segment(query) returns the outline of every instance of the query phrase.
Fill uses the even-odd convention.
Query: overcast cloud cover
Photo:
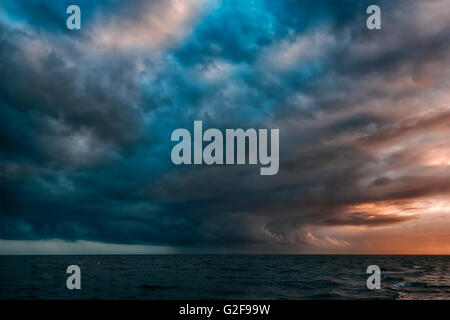
[[[137,1],[48,1],[20,0],[0,3],[0,173],[1,191],[0,224],[1,253],[33,251],[50,239],[49,251],[86,252],[109,252],[108,245],[127,245],[130,252],[145,252],[137,245],[162,246],[156,252],[176,251],[321,252],[387,252],[450,253],[450,40],[450,5],[447,0],[351,1],[262,1],[203,0]],[[276,176],[259,176],[259,166],[174,166],[170,160],[170,132],[181,127],[192,130],[193,120],[203,120],[203,128],[280,128],[280,170]],[[379,4],[382,11],[382,30],[366,30],[366,9],[369,4]],[[66,7],[78,3],[82,13],[82,30],[69,31],[66,27]]]

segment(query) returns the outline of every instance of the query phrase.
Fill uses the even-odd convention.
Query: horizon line
[[[97,253],[91,253],[79,254],[75,253],[73,254],[67,253],[31,254],[0,254],[0,256],[6,257],[7,256],[111,256],[126,255],[131,256],[154,255],[281,255],[299,255],[322,256],[450,256],[450,253],[198,253],[186,252],[184,253],[181,252],[177,253]]]

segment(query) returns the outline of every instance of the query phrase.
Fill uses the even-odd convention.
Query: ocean
[[[0,256],[0,299],[196,299],[411,299],[450,299],[450,256],[338,255],[108,255],[60,256]],[[81,270],[81,290],[68,290],[66,286],[67,277],[66,270],[69,265],[78,265]],[[366,281],[370,274],[366,274],[366,268],[370,265],[378,265],[381,269],[381,289],[369,290],[366,285]]]

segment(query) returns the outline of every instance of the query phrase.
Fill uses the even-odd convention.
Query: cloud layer
[[[65,1],[20,1],[0,5],[0,177],[1,181],[0,238],[14,240],[64,239],[129,244],[164,245],[182,248],[193,248],[290,252],[408,252],[410,247],[423,252],[450,252],[448,197],[450,189],[450,49],[450,8],[445,0],[421,1],[377,1],[382,9],[382,29],[373,31],[365,29],[365,8],[373,2],[361,1],[351,5],[338,1],[250,1],[238,4],[232,1],[169,1],[121,3],[79,1],[82,12],[82,30],[65,30]],[[280,128],[280,170],[277,176],[260,176],[255,166],[173,166],[170,161],[170,133],[178,127],[192,128],[193,120],[202,120],[205,128]]]

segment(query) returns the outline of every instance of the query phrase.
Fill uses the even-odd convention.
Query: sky
[[[0,254],[192,253],[325,253],[450,254],[450,3],[446,0],[352,1],[348,0],[294,1],[173,0],[161,1],[53,1],[20,0],[0,2]],[[194,120],[203,120],[203,128],[279,128],[280,165],[278,175],[259,176],[259,165],[174,165],[169,157],[174,144],[169,137],[176,128],[192,128]],[[66,7],[76,3],[81,9],[81,30],[66,29]],[[382,30],[368,30],[366,8],[373,3],[381,7]]]

